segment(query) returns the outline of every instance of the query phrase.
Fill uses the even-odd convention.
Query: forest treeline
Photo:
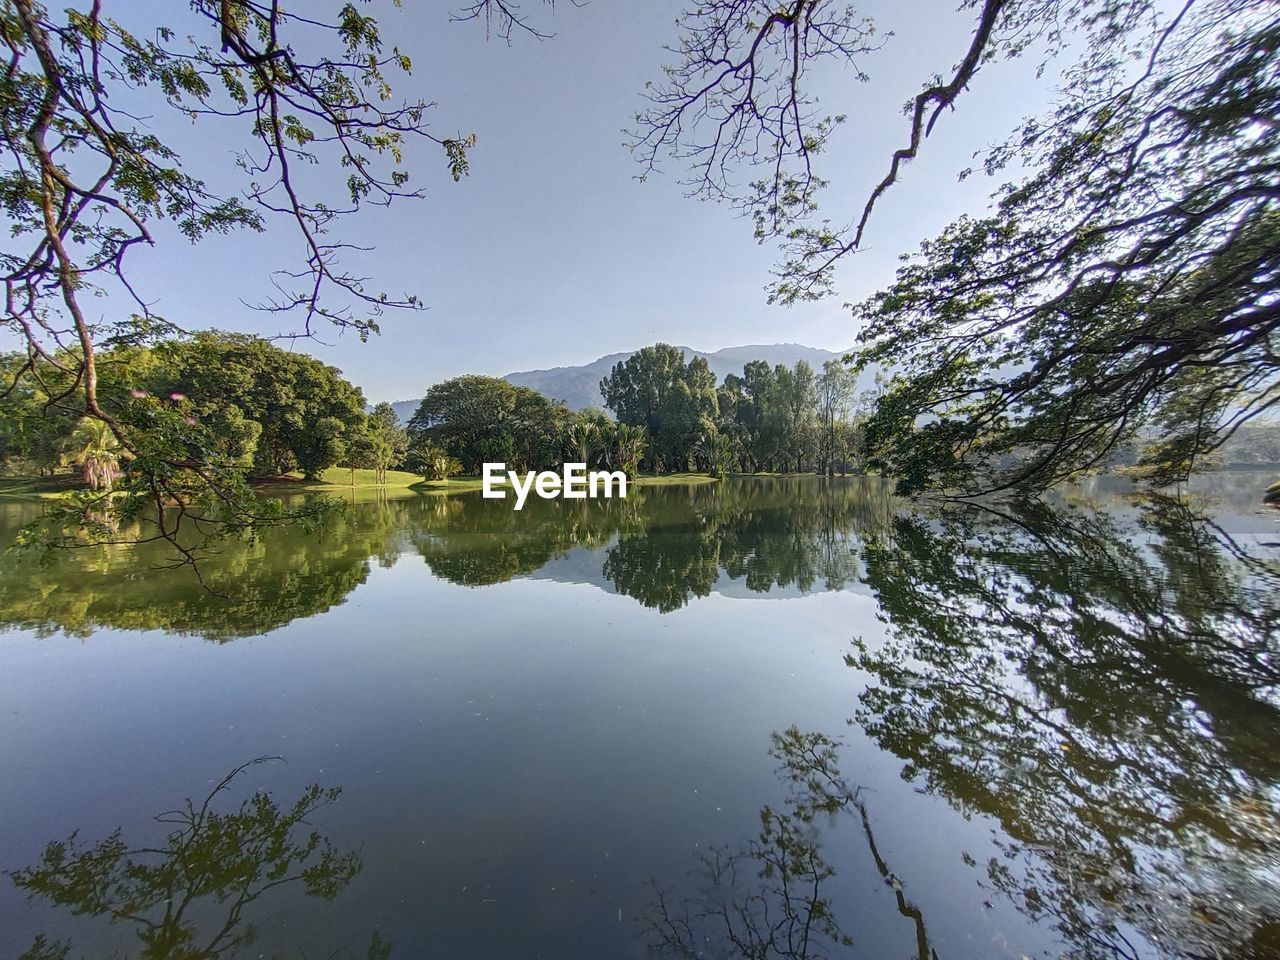
[[[599,410],[575,411],[530,389],[492,377],[462,376],[430,388],[408,426],[410,463],[477,474],[485,461],[502,461],[519,469],[545,469],[567,460],[635,473],[641,469],[661,474],[695,469],[720,476],[730,472],[862,472],[859,424],[870,409],[870,393],[856,394],[856,377],[848,366],[832,360],[817,372],[803,359],[791,367],[756,361],[746,363],[741,376],[731,373],[719,385],[703,357],[687,360],[681,349],[661,343],[642,349],[616,365],[599,386],[612,417]]]
[[[564,403],[492,376],[464,375],[431,386],[408,424],[400,424],[389,403],[368,408],[363,393],[334,367],[252,336],[210,331],[147,346],[119,345],[101,355],[98,389],[105,408],[122,421],[180,425],[188,459],[242,470],[252,480],[296,473],[314,480],[330,467],[413,471],[429,479],[480,472],[483,462],[502,461],[517,469],[549,469],[569,460],[634,473],[702,470],[719,475],[732,471],[861,471],[858,424],[870,404],[870,396],[855,396],[853,374],[845,365],[830,361],[818,372],[803,360],[790,367],[754,360],[719,384],[701,357],[687,362],[681,350],[662,343],[645,348],[615,367],[601,387],[613,417],[600,410],[572,411]],[[130,456],[100,421],[84,418],[72,402],[74,378],[20,378],[26,355],[0,356],[0,370],[15,386],[0,398],[0,462],[8,474],[48,475],[75,470],[89,486],[109,489],[129,466]]]
[[[119,345],[103,354],[98,381],[103,404],[120,420],[176,430],[190,462],[240,470],[252,481],[296,473],[315,480],[328,468],[411,471],[431,480],[480,472],[483,463],[501,461],[518,470],[554,468],[567,461],[628,472],[775,472],[864,473],[870,456],[865,427],[880,388],[861,389],[853,369],[835,360],[816,370],[802,359],[792,366],[753,360],[718,384],[706,361],[663,343],[646,347],[616,365],[599,386],[609,410],[574,411],[562,402],[496,377],[465,374],[430,387],[408,424],[401,424],[389,403],[368,407],[362,392],[331,365],[252,336],[210,331],[147,346]],[[15,386],[0,398],[0,464],[8,475],[49,475],[73,470],[88,486],[108,490],[129,466],[130,456],[101,421],[84,418],[67,399],[75,390],[74,377],[19,378],[25,355],[0,356],[0,372]],[[1280,463],[1280,428],[1243,427],[1228,453],[1228,463]],[[1112,462],[1118,467],[1134,461],[1137,453],[1121,449]]]
[[[171,433],[186,463],[240,471],[250,478],[272,477],[296,471],[313,480],[328,468],[342,463],[385,472],[403,457],[403,435],[388,404],[367,412],[363,392],[344,378],[339,370],[305,354],[284,350],[258,337],[211,331],[143,346],[118,345],[101,355],[98,367],[98,390],[103,408],[121,422],[143,425],[160,433]],[[67,469],[77,470],[91,487],[109,489],[133,460],[102,421],[88,418],[71,402],[77,389],[73,377],[16,377],[28,360],[24,354],[0,356],[0,370],[12,387],[0,400],[0,459],[9,473],[46,475]]]

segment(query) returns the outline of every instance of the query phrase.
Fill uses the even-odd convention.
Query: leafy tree
[[[377,483],[385,482],[381,465],[389,459],[389,448],[371,415],[366,422],[355,429],[347,432],[343,439],[343,455],[337,465],[346,467],[350,472],[350,482],[354,487],[356,468],[375,471]]]
[[[968,493],[1039,489],[1079,471],[1103,465],[1117,448],[1136,442],[1155,481],[1182,478],[1242,425],[1280,402],[1280,310],[1273,295],[1280,277],[1279,76],[1275,68],[1280,22],[1273,9],[1237,0],[1196,0],[1166,8],[1145,0],[972,0],[974,23],[967,50],[954,67],[932,76],[907,106],[907,137],[859,211],[834,219],[819,209],[821,151],[842,118],[820,106],[809,81],[824,60],[862,78],[861,59],[878,45],[871,22],[824,0],[795,0],[763,14],[754,3],[696,3],[680,21],[675,57],[637,122],[633,144],[647,170],[666,152],[691,160],[694,192],[738,203],[754,220],[758,237],[779,237],[785,252],[770,297],[785,303],[826,294],[836,265],[861,246],[873,209],[952,107],[959,110],[975,76],[995,59],[1039,53],[1042,71],[1058,56],[1066,59],[1055,106],[982,157],[987,174],[999,174],[1016,158],[1030,173],[998,189],[990,215],[959,220],[919,249],[890,288],[858,306],[864,363],[889,363],[897,375],[878,403],[866,437],[873,464],[896,475],[904,492],[942,485]],[[741,186],[740,165],[766,172]]]
[[[730,437],[714,429],[700,438],[694,449],[694,454],[714,478],[725,478],[733,463],[734,455],[733,443]]]
[[[573,462],[589,463],[599,453],[602,443],[600,428],[594,420],[584,417],[575,419],[570,425],[566,437],[566,452]]]
[[[451,476],[462,472],[464,468],[462,463],[442,448],[425,441],[419,448],[417,452],[421,462],[421,470],[425,479],[435,481],[446,480]]]
[[[302,353],[286,351],[256,337],[212,331],[160,344],[157,349],[163,360],[162,375],[144,384],[161,395],[181,394],[191,405],[190,412],[218,438],[218,452],[240,464],[251,460],[250,473],[260,476],[273,476],[301,468],[311,480],[343,458],[342,436],[362,430],[366,420],[362,392],[343,378],[340,371]]]
[[[776,417],[771,415],[776,389],[776,372],[764,361],[751,361],[744,365],[743,388],[747,398],[746,404],[739,407],[739,415],[747,440],[747,447],[756,469],[772,469],[780,454],[781,440],[778,434],[779,424]]]
[[[337,417],[323,417],[298,432],[296,455],[306,480],[318,480],[324,469],[337,463],[342,459],[346,450],[346,425]]]
[[[392,404],[384,401],[375,405],[371,414],[373,427],[385,442],[387,453],[385,461],[380,468],[385,475],[386,470],[400,467],[407,452],[409,441],[408,432],[401,424]]]
[[[821,435],[819,458],[819,469],[830,475],[834,474],[837,462],[843,467],[849,447],[848,442],[847,420],[857,377],[842,361],[831,360],[824,363],[822,372],[816,381],[817,411],[820,423]]]
[[[79,469],[90,488],[110,492],[120,475],[121,448],[108,426],[103,422],[86,418],[82,420],[65,444],[63,456],[64,462],[75,465]]]
[[[515,386],[502,379],[477,375],[466,375],[434,385],[426,393],[409,425],[410,436],[415,444],[425,440],[460,461],[467,472],[479,473],[484,462],[505,462],[513,469],[546,469],[563,461],[563,436],[573,415],[566,407],[528,388]]]
[[[192,242],[237,230],[261,231],[281,222],[292,227],[303,253],[299,266],[273,275],[277,296],[258,305],[270,313],[294,315],[303,336],[323,321],[369,336],[386,308],[419,306],[417,295],[379,292],[341,264],[343,220],[363,207],[421,196],[404,165],[411,141],[435,143],[453,180],[465,176],[474,136],[439,137],[427,129],[428,101],[397,101],[391,78],[412,69],[409,55],[385,42],[379,22],[352,3],[304,13],[252,0],[200,0],[171,9],[172,20],[134,34],[96,2],[82,10],[46,7],[34,0],[5,0],[0,5],[0,32],[8,66],[0,77],[0,196],[10,228],[0,249],[0,269],[8,294],[3,324],[23,343],[23,359],[8,383],[64,381],[57,400],[74,422],[86,417],[104,422],[133,462],[112,508],[122,515],[137,514],[144,502],[179,504],[177,521],[153,519],[157,534],[178,546],[182,515],[201,513],[204,529],[231,533],[289,519],[276,507],[255,502],[237,460],[191,456],[193,444],[209,450],[208,429],[175,417],[156,418],[154,408],[122,409],[103,393],[102,353],[117,344],[140,344],[174,332],[168,320],[153,313],[131,270],[132,250],[175,233]],[[217,138],[232,150],[218,189],[188,173],[184,154]],[[481,17],[508,32],[522,22],[502,0],[476,0],[462,19]],[[195,129],[193,141],[162,138],[136,117],[172,112]],[[85,299],[101,294],[111,297],[107,320],[92,320]],[[311,469],[326,457],[307,453]]]
[[[656,470],[678,470],[686,467],[693,444],[714,423],[717,407],[715,380],[704,358],[697,358],[686,364],[683,352],[668,344],[660,343],[643,349],[615,365],[609,376],[601,380],[600,389],[607,407],[615,413],[619,423],[645,428],[651,441],[650,457]]]
[[[643,426],[635,426],[620,422],[616,428],[612,457],[612,466],[621,470],[630,478],[636,478],[640,469],[640,465],[648,453],[650,442],[647,431]]]
[[[792,369],[779,364],[775,371],[776,394],[773,398],[771,416],[777,423],[776,431],[780,441],[780,451],[784,463],[800,472],[815,458],[818,427],[816,416],[817,399],[814,370],[805,360],[799,360]]]

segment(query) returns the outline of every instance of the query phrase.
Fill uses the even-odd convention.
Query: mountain
[[[587,364],[509,373],[504,378],[510,383],[531,388],[550,398],[564,401],[571,408],[577,410],[593,407],[603,408],[603,400],[599,391],[599,381],[610,374],[614,365],[630,358],[635,351],[603,356]],[[781,363],[791,367],[802,358],[818,371],[824,362],[842,357],[842,352],[824,350],[793,343],[780,344],[735,346],[708,353],[681,346],[687,361],[697,357],[705,358],[718,383],[729,373],[741,375],[744,364],[753,360],[764,360],[772,366]],[[405,400],[392,404],[401,422],[406,424],[416,411],[419,400]]]

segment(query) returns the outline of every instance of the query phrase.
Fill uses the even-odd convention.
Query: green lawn
[[[705,473],[691,472],[676,472],[678,473],[656,475],[652,474],[641,474],[635,482],[638,486],[685,485],[718,482],[716,479]]]
[[[264,480],[254,484],[260,493],[325,493],[337,496],[349,493],[407,496],[417,494],[442,495],[481,491],[483,483],[481,476],[455,476],[446,481],[426,481],[418,474],[401,471],[387,471],[385,484],[378,484],[375,471],[358,469],[354,471],[336,467],[325,470],[318,481],[306,481],[298,473]],[[68,475],[50,478],[0,478],[0,497],[49,498],[81,486],[75,477]],[[667,475],[643,474],[632,483],[637,486],[687,485],[717,482],[705,473],[681,472]]]
[[[35,478],[30,477],[8,478],[0,478],[0,497],[35,498],[54,498],[65,492],[82,488],[79,479],[69,474],[64,476]]]
[[[387,471],[385,484],[378,484],[375,471],[358,469],[354,471],[335,467],[324,471],[318,481],[306,481],[298,473],[254,483],[257,492],[269,494],[323,493],[335,496],[345,496],[349,494],[368,495],[411,496],[417,493],[416,485],[421,483],[421,478],[418,474],[401,471]]]

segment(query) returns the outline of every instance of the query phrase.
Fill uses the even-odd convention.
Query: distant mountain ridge
[[[574,410],[605,406],[599,390],[599,381],[610,373],[614,365],[630,358],[637,350],[603,356],[586,364],[516,372],[505,375],[504,379],[515,385],[529,387],[552,399],[561,400]],[[687,361],[697,357],[704,358],[719,383],[730,373],[741,375],[744,364],[754,360],[764,360],[772,366],[781,363],[791,367],[802,358],[818,371],[824,362],[842,357],[845,351],[830,351],[794,343],[764,344],[727,347],[710,353],[682,346]],[[407,423],[417,410],[420,400],[405,400],[392,403],[401,423]]]

